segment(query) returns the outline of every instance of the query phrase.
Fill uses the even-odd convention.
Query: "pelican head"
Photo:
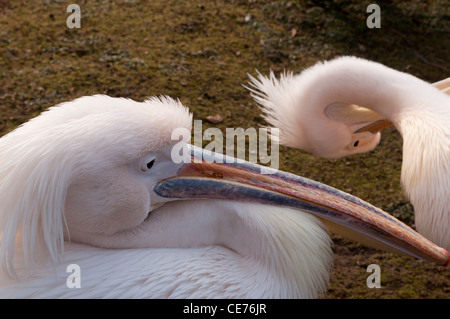
[[[249,89],[262,110],[263,116],[270,125],[280,129],[279,142],[284,145],[301,149],[324,158],[337,158],[373,150],[380,142],[380,131],[397,123],[398,109],[404,107],[405,100],[386,89],[390,84],[394,90],[402,91],[403,86],[393,80],[400,74],[405,86],[411,82],[412,76],[394,71],[380,64],[353,57],[343,57],[332,61],[320,62],[296,75],[291,72],[286,72],[277,79],[272,70],[267,77],[259,73],[257,79],[249,74],[250,84]],[[443,92],[450,92],[450,79],[435,82],[433,86]],[[421,92],[420,87],[427,83],[419,83],[417,91],[413,92],[417,85],[411,85],[410,90],[412,94]],[[383,97],[384,106],[380,107],[374,106]],[[393,102],[397,102],[399,107],[391,107]]]
[[[325,69],[319,64],[304,71],[296,77],[292,72],[286,72],[277,79],[272,71],[268,77],[258,74],[257,78],[249,75],[251,81],[249,89],[257,103],[261,106],[263,116],[270,125],[279,129],[279,142],[284,145],[301,149],[324,158],[337,158],[349,155],[366,152],[374,149],[379,143],[381,129],[393,125],[379,114],[365,107],[350,103],[346,98],[339,96],[339,82],[329,81],[335,85],[329,92],[315,94],[320,86],[320,79],[327,77]]]
[[[180,127],[190,129],[192,116],[184,106],[170,98],[153,98],[139,104],[126,99],[97,95],[78,99],[50,109],[1,139],[2,147],[0,165],[1,194],[3,205],[1,212],[2,242],[2,262],[4,266],[12,253],[13,238],[8,245],[4,235],[21,232],[25,255],[29,257],[30,266],[36,258],[47,257],[43,252],[47,250],[52,260],[56,260],[65,238],[78,242],[87,242],[109,247],[120,246],[111,235],[125,229],[131,229],[142,223],[153,209],[161,205],[161,198],[155,196],[151,190],[158,181],[176,173],[176,166],[166,167],[166,163],[170,160],[170,149],[168,155],[166,149],[171,143],[171,131]]]
[[[58,268],[59,264],[70,262],[81,264],[87,289],[73,292],[47,273],[26,277],[35,283],[25,282],[24,287],[9,282],[7,286],[0,275],[0,296],[9,297],[15,291],[21,296],[71,296],[79,292],[83,297],[126,296],[151,297],[316,297],[325,291],[332,262],[331,245],[328,228],[364,242],[443,265],[448,264],[448,253],[387,214],[365,202],[325,185],[283,172],[267,175],[261,174],[259,165],[230,159],[219,161],[220,156],[189,145],[184,140],[172,139],[174,130],[182,128],[190,132],[192,116],[183,104],[168,97],[151,98],[143,102],[97,95],[81,98],[53,107],[0,139],[0,228],[1,236],[0,257],[4,273],[21,276],[36,269]],[[174,145],[182,146],[184,161],[173,161]]]

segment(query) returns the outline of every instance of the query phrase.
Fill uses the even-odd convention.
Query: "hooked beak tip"
[[[443,265],[442,266],[442,270],[448,269],[446,268],[449,266],[450,262],[450,254],[446,249],[442,248],[443,249],[445,254],[446,254],[448,258],[447,257],[447,262]]]

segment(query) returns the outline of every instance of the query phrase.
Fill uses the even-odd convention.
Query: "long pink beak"
[[[231,200],[236,201],[247,201],[295,208],[312,214],[321,219],[330,230],[368,245],[433,262],[447,268],[450,261],[450,254],[443,248],[439,247],[400,221],[376,207],[356,197],[315,181],[288,173],[280,171],[269,174],[261,174],[263,167],[258,165],[227,157],[207,151],[191,146],[190,151],[195,161],[183,165],[176,176],[161,181],[154,188],[155,193],[163,197],[178,199],[190,199],[194,198]]]

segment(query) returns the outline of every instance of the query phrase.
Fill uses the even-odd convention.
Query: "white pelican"
[[[268,175],[259,174],[260,165],[236,162],[223,164],[213,162],[222,157],[171,139],[172,130],[179,128],[191,129],[192,116],[182,104],[167,97],[150,99],[143,102],[97,95],[78,99],[53,107],[0,139],[0,258],[2,265],[0,280],[0,298],[43,298],[131,298],[294,297],[311,298],[320,296],[326,290],[332,260],[331,241],[324,223],[371,244],[447,266],[449,259],[448,253],[379,209],[330,187],[284,172]],[[170,153],[179,143],[188,150],[186,158],[204,159],[201,163],[189,162],[176,164]]]
[[[406,195],[414,206],[416,227],[420,233],[446,249],[450,249],[450,96],[446,94],[450,92],[450,78],[431,85],[411,75],[394,70],[381,64],[354,57],[342,57],[329,62],[319,63],[297,75],[290,73],[284,73],[278,81],[272,72],[269,78],[259,75],[258,79],[251,77],[252,94],[261,107],[269,124],[280,129],[280,142],[286,145],[299,148],[322,157],[335,158],[373,150],[380,141],[380,130],[393,123],[403,138],[403,159],[401,177],[402,186]]]

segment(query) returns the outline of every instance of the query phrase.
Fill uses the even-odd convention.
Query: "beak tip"
[[[447,256],[447,260],[443,266],[442,267],[443,271],[444,270],[449,266],[450,262],[450,254],[446,249],[442,248],[444,251],[444,252]]]

